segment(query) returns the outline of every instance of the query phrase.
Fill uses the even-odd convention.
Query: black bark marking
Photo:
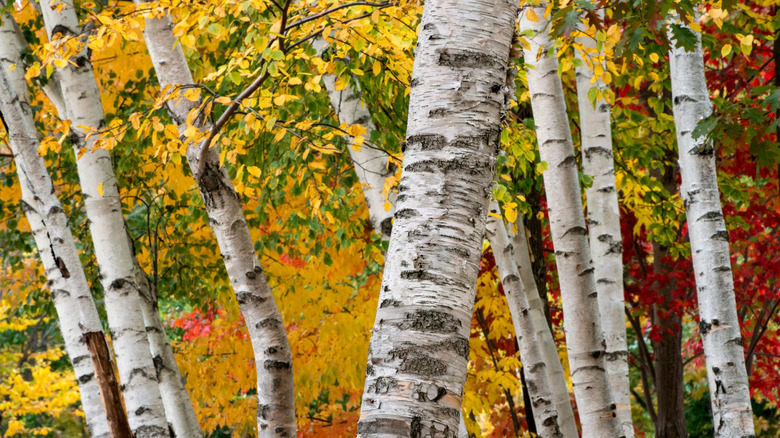
[[[381,229],[381,233],[385,236],[389,237],[391,235],[392,231],[393,224],[393,220],[390,216],[382,221],[380,225]]]
[[[601,155],[608,159],[612,159],[612,153],[611,149],[606,148],[602,147],[592,147],[584,150],[586,159],[592,159],[596,155]]]
[[[286,370],[291,369],[292,365],[289,362],[273,360],[266,360],[263,364],[264,370]]]
[[[283,323],[279,320],[275,318],[271,317],[272,318],[267,318],[262,320],[255,324],[256,329],[265,329],[269,330],[276,329],[283,327]]]
[[[405,209],[401,209],[396,211],[395,216],[396,219],[405,219],[418,216],[420,215],[418,211],[414,209],[406,208]]]
[[[562,168],[574,166],[576,165],[576,159],[574,155],[570,155],[560,162],[557,167]]]
[[[124,278],[118,278],[112,282],[109,287],[110,290],[114,290],[114,291],[123,289],[127,286],[132,285],[131,281]]]
[[[406,435],[409,428],[409,422],[400,419],[390,418],[377,418],[360,422],[358,424],[358,434],[364,434],[373,435],[386,434],[398,436],[402,436]]]
[[[399,307],[401,304],[401,302],[397,300],[388,299],[384,299],[380,305],[380,308],[395,307]]]
[[[259,296],[248,291],[240,291],[236,293],[237,301],[239,305],[246,305],[248,304],[253,306],[261,304],[268,300],[267,298]]]
[[[434,150],[440,150],[447,146],[447,142],[444,136],[437,134],[421,134],[408,137],[406,143],[408,149],[417,149],[425,151]]]
[[[367,390],[368,393],[387,394],[390,390],[394,390],[398,387],[397,380],[391,377],[387,376],[381,376],[374,380],[369,386]]]
[[[492,69],[490,68],[500,69],[505,67],[502,61],[483,52],[479,52],[467,50],[445,49],[436,50],[439,54],[438,65],[456,68],[469,68]]]
[[[702,335],[706,335],[711,330],[712,324],[709,323],[704,320],[702,320],[699,325],[700,331]]]
[[[690,102],[694,103],[698,101],[697,100],[690,96],[686,95],[680,95],[675,97],[674,98],[674,105],[678,105],[685,102]]]
[[[577,226],[575,226],[570,228],[565,231],[562,237],[564,237],[571,233],[571,234],[576,235],[582,236],[587,235],[587,231],[585,227]]]
[[[714,154],[714,146],[710,143],[703,143],[696,146],[690,149],[688,153],[691,155],[702,156],[710,156]]]
[[[729,235],[728,231],[724,230],[720,230],[715,233],[711,236],[710,235],[710,239],[714,240],[718,240],[722,241],[729,242]]]
[[[452,333],[459,329],[462,325],[461,321],[454,316],[444,312],[433,310],[416,310],[414,313],[406,313],[405,320],[399,324],[399,329],[408,329],[432,333]]]
[[[717,220],[722,219],[722,213],[717,211],[710,211],[701,216],[697,219],[697,223],[699,221],[713,221]]]
[[[94,377],[94,373],[86,373],[88,374],[84,374],[78,377],[78,381],[82,384],[85,384],[92,380]]]

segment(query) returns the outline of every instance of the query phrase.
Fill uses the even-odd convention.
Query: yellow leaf
[[[63,68],[67,66],[68,64],[67,60],[61,59],[55,59],[53,62],[57,68]]]
[[[97,185],[97,192],[100,197],[102,197],[104,192],[103,189],[103,182],[102,182]]]
[[[222,96],[215,99],[216,102],[221,104],[224,105],[228,105],[232,103],[232,99],[231,99],[228,97]]]
[[[261,174],[261,170],[259,167],[253,166],[247,166],[247,171],[248,171],[250,175],[254,176],[255,178],[259,178]]]
[[[392,205],[391,203],[387,202],[385,202],[384,205],[384,209],[385,211],[389,211],[391,209]]]
[[[732,45],[731,44],[727,44],[723,46],[721,50],[722,57],[726,57],[727,56],[731,53],[732,49]]]
[[[284,130],[279,130],[276,134],[274,138],[274,142],[278,142],[282,140],[282,139],[286,133],[286,131]]]
[[[656,53],[651,53],[649,56],[651,60],[655,63],[657,63],[659,60],[659,55]]]
[[[276,106],[280,106],[283,105],[286,99],[285,100],[285,95],[278,95],[280,96],[276,96],[273,100],[273,102]]]
[[[16,64],[11,64],[9,67],[9,72],[13,72],[16,68]]]
[[[517,220],[518,213],[516,209],[512,206],[506,206],[504,214],[508,222],[513,223]]]
[[[300,78],[296,77],[293,77],[288,80],[289,85],[300,85],[302,84],[302,80]]]
[[[373,73],[374,75],[378,75],[381,71],[381,64],[379,61],[375,61],[372,68],[373,69]]]
[[[740,42],[740,47],[742,52],[746,57],[750,54],[752,50],[752,46],[754,38],[753,35],[746,35]]]
[[[526,18],[530,21],[534,22],[538,22],[539,20],[538,16],[536,15],[534,10],[530,7],[526,9]]]
[[[376,9],[371,15],[371,21],[374,23],[378,23],[380,14],[380,10],[378,9]]]

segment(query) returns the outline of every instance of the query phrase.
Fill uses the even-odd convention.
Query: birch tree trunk
[[[68,116],[73,122],[72,132],[88,150],[77,161],[77,168],[104,292],[106,311],[116,354],[116,359],[131,429],[136,437],[170,437],[155,370],[141,312],[131,249],[126,239],[115,239],[126,234],[120,198],[109,153],[101,149],[92,152],[94,138],[86,139],[82,126],[98,129],[102,127],[104,118],[99,92],[85,46],[72,62],[58,70]],[[51,42],[56,34],[80,38],[80,29],[72,0],[57,2],[62,8],[58,12],[53,8],[53,2],[45,0],[41,4],[44,23]]]
[[[57,197],[50,175],[46,169],[44,160],[38,153],[39,141],[30,106],[19,49],[10,36],[11,17],[3,13],[0,29],[0,112],[3,116],[17,169],[22,194],[21,207],[27,218],[45,271],[67,353],[71,361],[79,388],[83,410],[90,435],[95,438],[106,438],[110,436],[108,424],[93,366],[87,346],[81,340],[86,333],[95,333],[104,336],[96,306],[83,270],[65,212]],[[15,64],[17,68],[11,72],[9,67]]]
[[[627,438],[634,435],[630,403],[628,359],[623,281],[622,242],[618,201],[613,160],[610,111],[609,104],[602,99],[597,100],[595,108],[588,97],[589,90],[594,86],[604,91],[607,87],[601,80],[593,81],[593,58],[600,56],[594,34],[596,28],[582,29],[576,41],[584,46],[585,56],[578,50],[576,55],[584,61],[584,65],[576,68],[577,93],[580,119],[582,163],[584,173],[593,178],[592,186],[586,189],[588,218],[589,240],[595,274],[599,308],[606,346],[606,367],[619,420]]]
[[[689,53],[683,48],[673,47],[670,52],[673,111],[677,136],[680,170],[682,181],[680,189],[686,212],[699,305],[700,325],[713,412],[715,437],[755,437],[748,383],[735,297],[729,250],[729,237],[723,217],[718,188],[714,146],[703,137],[694,140],[692,133],[699,121],[711,114],[712,109],[704,73],[703,55],[700,42],[700,33],[687,28],[697,36],[696,48]],[[670,40],[675,41],[670,30]]]
[[[379,306],[370,344],[361,416],[358,426],[358,436],[436,436],[455,437],[458,431],[468,355],[468,342],[490,186],[494,175],[495,158],[500,142],[500,120],[509,96],[506,88],[507,66],[518,6],[512,1],[457,0],[445,2],[432,0],[426,3],[420,27],[412,81],[403,174],[398,191],[396,210],[379,300]]]
[[[257,372],[258,422],[258,436],[296,436],[295,411],[295,400],[292,357],[282,318],[257,256],[243,213],[242,204],[226,169],[219,161],[219,153],[216,147],[210,148],[200,160],[200,148],[189,145],[187,159],[200,192],[225,263],[226,269],[248,328],[254,352]],[[168,13],[159,18],[147,18],[144,36],[161,87],[194,84],[185,56],[173,35],[173,23]],[[182,99],[168,103],[169,113],[182,131],[187,127],[186,120],[190,111],[200,104]],[[202,130],[209,128],[196,120]]]
[[[533,411],[533,415],[540,437],[564,437],[562,429],[559,424],[559,416],[553,395],[550,374],[547,368],[547,362],[537,334],[533,313],[529,305],[529,301],[514,260],[514,248],[510,241],[502,219],[491,215],[487,220],[487,236],[493,249],[499,274],[505,293],[516,334],[517,342]],[[500,209],[496,200],[491,200],[490,212],[500,215]],[[544,330],[548,329],[545,323]]]
[[[532,269],[527,237],[522,218],[519,218],[516,223],[518,229],[516,234],[511,231],[511,227],[506,227],[513,248],[512,255],[514,259],[513,263],[516,267],[527,297],[532,322],[547,368],[553,398],[558,412],[558,422],[564,437],[575,437],[579,436],[566,382],[566,377],[553,336],[544,313],[544,306],[540,296]]]
[[[336,90],[337,75],[325,73],[322,77],[331,105],[339,121],[348,125],[359,124],[366,129],[365,137],[366,141],[357,150],[353,147],[354,143],[352,137],[347,136],[349,154],[354,164],[355,171],[361,184],[368,209],[370,222],[375,231],[385,240],[389,239],[392,228],[393,208],[385,210],[384,206],[385,202],[383,191],[385,179],[395,173],[395,164],[388,164],[388,155],[385,151],[370,143],[371,134],[376,130],[369,111],[362,100],[362,92],[358,82],[354,81],[354,90],[350,85],[341,90]],[[311,45],[321,55],[329,48],[329,44],[321,37],[316,37]],[[388,202],[393,203],[394,197],[389,197]]]
[[[543,18],[547,2],[537,5],[524,5],[520,17],[520,31],[532,30],[536,35],[527,39],[531,47],[524,47],[524,58],[528,67],[527,76],[541,157],[549,166],[543,175],[547,190],[548,212],[561,290],[567,346],[572,380],[584,437],[624,437],[617,415],[606,370],[605,344],[599,316],[596,286],[584,218],[578,174],[561,81],[557,74],[557,57],[546,55],[552,44],[548,31],[547,20]],[[536,22],[528,18],[529,10],[536,14]]]

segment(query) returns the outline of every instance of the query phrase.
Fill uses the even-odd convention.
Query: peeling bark
[[[712,109],[705,77],[700,33],[689,29],[697,38],[696,48],[689,53],[683,48],[673,47],[670,51],[673,108],[682,182],[680,189],[686,212],[698,298],[700,321],[699,326],[703,342],[716,437],[755,437],[747,375],[734,291],[734,286],[730,261],[728,232],[725,225],[717,182],[715,152],[712,144],[703,137],[694,139],[692,133],[699,121],[711,114]],[[668,38],[675,44],[671,31]]]
[[[94,137],[87,140],[83,126],[98,129],[103,126],[104,116],[99,92],[85,46],[66,67],[59,69],[62,93],[68,115],[73,122],[72,133],[88,150],[77,159],[77,168],[104,293],[106,311],[116,353],[116,359],[130,425],[134,435],[139,438],[170,436],[143,320],[140,310],[139,296],[131,250],[127,240],[115,238],[126,233],[119,193],[109,153],[101,149],[93,151]],[[41,5],[44,23],[51,42],[58,33],[63,37],[79,37],[80,26],[71,0],[57,2],[61,8],[59,12],[53,9],[53,2],[46,0]]]
[[[560,424],[558,412],[551,388],[550,375],[537,332],[529,301],[514,260],[514,250],[502,220],[492,215],[487,218],[487,236],[493,251],[515,330],[520,356],[529,393],[534,420],[540,437],[564,437]],[[490,212],[500,215],[500,210],[497,202],[493,200],[490,205]],[[544,330],[548,330],[545,323]]]
[[[599,315],[596,286],[582,207],[581,191],[561,81],[557,74],[557,57],[546,55],[552,46],[547,20],[543,18],[547,2],[523,6],[520,16],[520,31],[532,30],[536,35],[527,39],[531,46],[524,49],[524,57],[528,68],[527,76],[541,157],[549,166],[543,175],[546,188],[555,187],[555,191],[547,191],[548,211],[560,282],[567,344],[572,379],[584,437],[617,437],[624,436],[617,414],[606,369],[606,348]],[[526,9],[532,9],[538,18],[535,22],[528,19]]]
[[[426,3],[420,28],[412,83],[403,174],[398,191],[395,216],[369,354],[358,436],[432,436],[455,437],[459,428],[462,395],[468,357],[468,341],[490,185],[493,180],[496,153],[500,142],[500,119],[509,95],[504,89],[517,6],[507,1],[459,0],[444,2],[434,0]],[[435,115],[436,109],[448,109],[445,117]]]
[[[72,363],[88,428],[92,437],[107,438],[111,435],[89,351],[81,338],[90,333],[104,336],[97,309],[84,273],[64,209],[58,199],[44,161],[38,154],[39,140],[27,94],[27,85],[22,67],[10,72],[10,64],[20,64],[18,48],[9,37],[10,16],[4,15],[0,35],[0,108],[14,156],[22,194],[21,209],[27,217],[47,278],[47,287],[51,293],[67,353]]]
[[[577,93],[580,119],[582,162],[583,172],[593,178],[593,185],[586,190],[590,250],[593,261],[601,323],[606,343],[606,367],[618,416],[626,437],[634,437],[630,401],[628,359],[623,281],[622,242],[618,199],[613,160],[610,112],[610,105],[601,98],[593,106],[588,97],[588,91],[594,86],[606,91],[607,87],[600,79],[593,82],[592,58],[600,55],[593,32],[595,28],[581,30],[575,41],[583,45],[586,55],[577,50],[577,55],[586,64],[576,68]],[[603,16],[603,12],[599,10],[598,15]]]
[[[211,148],[201,157],[201,149],[190,144],[186,156],[209,217],[209,223],[216,236],[230,281],[249,332],[256,361],[258,407],[257,411],[258,437],[296,436],[293,368],[292,357],[282,318],[257,256],[243,213],[243,206],[226,169],[219,161],[219,153],[216,147]],[[147,18],[144,35],[161,87],[194,84],[184,53],[172,34],[173,25],[170,15],[166,13],[163,17]],[[199,103],[182,99],[168,102],[169,113],[183,132],[189,112],[198,107]],[[209,129],[202,121],[195,120],[195,125],[202,129]]]

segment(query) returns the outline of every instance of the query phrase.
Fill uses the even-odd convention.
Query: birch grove
[[[710,115],[712,108],[705,78],[700,34],[688,28],[696,36],[695,50],[687,51],[682,47],[673,47],[669,54],[672,83],[672,100],[679,155],[680,172],[682,179],[680,190],[685,205],[699,305],[699,327],[703,342],[716,437],[755,436],[747,375],[736,307],[729,249],[729,234],[725,226],[719,193],[713,143],[702,137],[694,138],[693,131],[700,120]]]
[[[454,0],[449,2],[204,0],[110,2],[21,0],[0,3],[0,413],[1,436],[184,437],[587,437],[778,436],[780,231],[778,50],[775,5],[754,0],[706,5],[687,0],[668,4]]]
[[[591,101],[589,94],[593,86],[602,91],[607,88],[601,79],[594,79],[593,70],[599,64],[603,70],[604,62],[598,60],[603,55],[597,49],[594,26],[582,31],[575,41],[583,45],[583,51],[577,53],[584,64],[576,68],[577,99],[579,108],[583,173],[591,177],[593,181],[592,186],[586,189],[589,240],[598,296],[598,305],[606,346],[606,367],[618,415],[626,437],[633,437],[629,387],[628,353],[626,337],[626,326],[623,281],[622,241],[620,227],[620,218],[613,160],[611,127],[609,105],[603,98]]]
[[[225,168],[220,162],[217,150],[207,145],[189,148],[187,158],[210,219],[209,223],[217,239],[233,289],[250,333],[257,369],[257,432],[259,436],[294,436],[296,428],[292,358],[282,319],[256,253],[244,216],[241,201]],[[159,80],[163,87],[175,87],[194,83],[181,47],[177,45],[172,32],[173,24],[169,15],[163,10],[160,16],[147,19],[144,37]],[[198,107],[182,99],[169,103],[168,111],[184,132],[189,114]]]
[[[579,410],[584,436],[622,436],[621,427],[616,418],[616,409],[606,368],[606,352],[599,314],[597,292],[584,219],[576,163],[561,82],[557,74],[557,59],[547,53],[551,43],[547,21],[543,19],[547,3],[536,6],[527,5],[520,9],[520,31],[531,30],[535,34],[528,39],[529,46],[524,47],[524,58],[527,66],[528,86],[534,114],[546,114],[545,118],[536,118],[536,131],[541,157],[549,167],[543,174],[546,187],[556,187],[555,195],[548,192],[547,197],[551,231],[560,281],[567,344],[572,383]],[[528,18],[534,14],[536,22]]]
[[[57,196],[50,176],[41,157],[37,155],[39,140],[32,116],[27,95],[27,85],[21,69],[15,72],[10,70],[9,65],[19,63],[19,46],[15,42],[15,32],[11,18],[4,14],[0,31],[0,108],[5,128],[9,135],[22,194],[21,205],[34,237],[39,256],[46,272],[47,286],[51,293],[66,349],[74,370],[88,429],[92,437],[109,437],[109,429],[89,351],[81,339],[85,333],[103,333],[99,316],[70,231],[68,220]]]

